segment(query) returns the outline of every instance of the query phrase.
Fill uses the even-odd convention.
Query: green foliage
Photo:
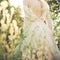
[[[47,0],[48,3],[50,7],[51,16],[54,24],[54,35],[57,42],[58,40],[59,49],[60,47],[60,0]]]
[[[7,60],[7,58],[10,56],[10,53],[12,53],[18,44],[19,44],[20,41],[20,35],[23,35],[21,34],[22,32],[21,33],[22,25],[23,25],[23,18],[21,17],[21,10],[20,7],[15,7],[10,5],[10,4],[8,0],[2,0],[2,1],[0,1],[0,60]],[[13,57],[18,57],[18,56],[20,53]],[[4,5],[4,6],[3,6]],[[22,37],[23,38],[23,37]],[[8,60],[9,60],[9,59]],[[14,59],[15,60],[15,59]],[[17,60],[17,59],[16,60]]]
[[[48,3],[50,7],[50,11],[51,11],[53,18],[52,16],[53,20],[56,19],[56,18],[58,15],[60,11],[60,0],[47,0]]]

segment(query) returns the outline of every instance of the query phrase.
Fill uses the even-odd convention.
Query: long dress
[[[34,10],[31,9],[33,8],[31,8],[26,5],[24,5],[24,11],[25,15],[24,22],[24,27],[23,25],[25,39],[23,41],[21,46],[22,56],[22,60],[54,60],[52,59],[56,60],[54,59],[59,60],[55,58],[59,55],[59,51],[54,40],[53,33],[52,35],[52,30],[43,18],[43,15],[46,16],[44,14],[40,17],[36,14],[35,14]],[[49,17],[47,20],[48,22]],[[27,1],[28,3],[28,0]]]

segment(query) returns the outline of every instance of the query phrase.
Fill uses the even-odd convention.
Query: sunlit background
[[[21,13],[22,15],[20,16],[24,17],[23,6],[23,0],[9,0],[11,5],[16,7],[20,7],[22,11]]]
[[[18,6],[23,7],[23,0],[10,0],[10,4],[15,6],[18,7]]]

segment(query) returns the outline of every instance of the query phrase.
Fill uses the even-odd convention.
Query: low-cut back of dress
[[[24,10],[25,16],[24,21],[24,25],[23,30],[24,28],[24,33],[25,39],[23,41],[22,46],[21,44],[22,57],[23,60],[53,60],[53,58],[55,58],[59,53],[59,51],[55,43],[54,38],[52,32],[52,31],[44,21],[45,20],[42,20],[41,16],[40,18],[36,15],[34,13],[31,8],[29,8],[26,6],[24,6]]]

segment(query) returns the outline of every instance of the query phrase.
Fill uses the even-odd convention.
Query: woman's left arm
[[[50,11],[48,10],[46,13],[46,17],[47,23],[51,30],[53,30],[53,23],[52,19],[50,15]]]
[[[42,12],[42,17],[50,29],[53,30],[53,22],[50,15],[50,11],[48,3],[44,0],[40,0],[42,9],[43,14]]]

